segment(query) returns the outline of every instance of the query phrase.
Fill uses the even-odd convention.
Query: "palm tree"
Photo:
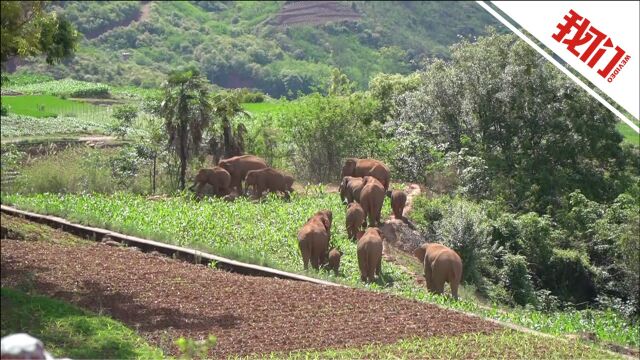
[[[220,119],[222,126],[222,130],[224,150],[224,157],[227,158],[237,155],[239,142],[243,144],[243,128],[245,132],[246,130],[242,124],[239,124],[235,137],[232,132],[231,121],[236,115],[250,116],[242,107],[240,101],[240,95],[238,91],[234,91],[227,94],[217,94],[213,96],[214,107],[214,113],[216,118]],[[233,139],[238,136],[240,139]]]
[[[212,106],[209,100],[209,94],[208,83],[200,74],[198,70],[192,68],[182,71],[175,71],[171,73],[163,86],[164,92],[164,97],[161,107],[161,114],[165,121],[165,125],[168,136],[169,147],[175,151],[180,161],[179,187],[182,191],[185,187],[185,180],[188,161],[192,153],[197,153],[202,138],[203,132],[208,126],[211,120]]]

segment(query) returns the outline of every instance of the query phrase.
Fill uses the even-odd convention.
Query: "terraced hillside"
[[[272,22],[279,25],[287,25],[304,24],[308,25],[315,24],[324,24],[333,21],[337,22],[342,21],[358,21],[361,17],[359,13],[350,8],[335,1],[298,1],[285,4]]]

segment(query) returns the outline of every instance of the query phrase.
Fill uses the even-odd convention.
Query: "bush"
[[[479,206],[461,199],[456,199],[444,208],[443,218],[434,224],[434,230],[438,241],[456,251],[462,259],[464,268],[463,277],[464,282],[475,284],[478,288],[483,289],[485,276],[492,274],[493,270],[492,265],[493,261],[492,256],[493,250],[490,243],[490,234],[488,224],[488,220]]]
[[[553,249],[551,257],[549,261],[548,267],[544,273],[543,279],[544,287],[550,290],[563,301],[569,301],[575,304],[579,304],[593,301],[597,296],[594,281],[595,275],[586,255],[574,250]]]
[[[332,182],[338,181],[344,158],[351,157],[367,157],[364,151],[366,145],[371,141],[375,141],[364,125],[370,112],[367,102],[355,97],[324,97],[318,94],[314,94],[300,100],[301,104],[291,111],[283,114],[284,129],[288,132],[288,136],[295,149],[294,163],[299,176],[313,181]]]
[[[504,267],[501,269],[500,274],[502,282],[509,292],[512,300],[515,304],[521,305],[532,304],[536,304],[536,297],[531,279],[531,275],[529,273],[526,259],[524,256],[507,254],[503,259]]]

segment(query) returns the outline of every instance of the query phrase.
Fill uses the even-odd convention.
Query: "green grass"
[[[260,114],[274,114],[282,112],[286,112],[291,106],[292,102],[284,100],[285,101],[264,102],[260,103],[245,103],[241,104],[242,108],[246,111],[253,115]]]
[[[7,288],[0,289],[2,310],[0,315],[1,331],[1,336],[21,332],[26,332],[39,339],[44,343],[46,350],[56,357],[103,359],[158,358],[163,358],[162,351],[147,344],[145,340],[121,323],[110,318],[85,311],[67,303],[42,296],[31,295]]]
[[[260,355],[259,358],[278,359],[387,359],[458,359],[493,358],[512,359],[520,358],[537,359],[603,359],[622,358],[622,356],[617,357],[609,353],[583,344],[575,340],[552,339],[540,336],[508,330],[491,334],[464,334],[453,337],[438,337],[405,339],[389,345],[373,344],[357,347],[342,349],[306,350],[287,353],[273,353],[266,355]]]
[[[315,187],[307,187],[307,195],[295,194],[289,203],[271,197],[259,204],[241,198],[231,204],[217,199],[207,199],[198,203],[181,197],[160,201],[147,201],[144,197],[124,194],[106,195],[70,195],[41,194],[26,196],[4,194],[2,201],[23,209],[60,216],[78,222],[106,228],[134,235],[203,250],[243,261],[265,265],[287,271],[304,273],[295,235],[307,218],[320,209],[332,209],[334,217],[331,243],[344,251],[339,276],[335,277],[332,273],[308,271],[307,275],[352,286],[390,293],[524,326],[536,330],[556,335],[575,333],[593,333],[602,341],[639,347],[640,343],[640,330],[615,312],[589,310],[554,313],[525,309],[507,309],[494,305],[490,307],[480,306],[473,297],[455,301],[447,297],[429,294],[397,266],[390,263],[383,263],[383,282],[365,285],[360,282],[354,245],[346,237],[344,210],[337,194],[326,194]],[[387,215],[390,210],[386,199],[384,211]]]
[[[637,146],[640,146],[640,134],[634,131],[631,127],[626,124],[622,122],[621,122],[616,125],[619,132],[623,135],[624,139],[624,141],[633,144]],[[638,123],[635,124],[638,125]]]
[[[46,117],[65,116],[74,117],[81,114],[88,114],[100,111],[97,106],[82,102],[63,99],[56,96],[48,95],[26,95],[22,96],[6,96],[2,97],[2,104],[10,106],[10,112],[15,114],[41,118]]]

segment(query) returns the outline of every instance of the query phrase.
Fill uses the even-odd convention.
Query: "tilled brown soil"
[[[200,339],[212,334],[219,338],[212,355],[218,356],[335,347],[357,346],[373,342],[390,343],[412,336],[428,337],[474,332],[488,333],[500,329],[496,324],[431,305],[384,294],[355,289],[323,286],[287,280],[243,276],[198,266],[159,256],[100,244],[80,245],[66,245],[34,241],[2,240],[0,277],[2,286],[25,286],[26,282],[40,293],[69,301],[82,307],[107,313],[135,329],[152,343],[175,355],[173,340],[180,336]]]

